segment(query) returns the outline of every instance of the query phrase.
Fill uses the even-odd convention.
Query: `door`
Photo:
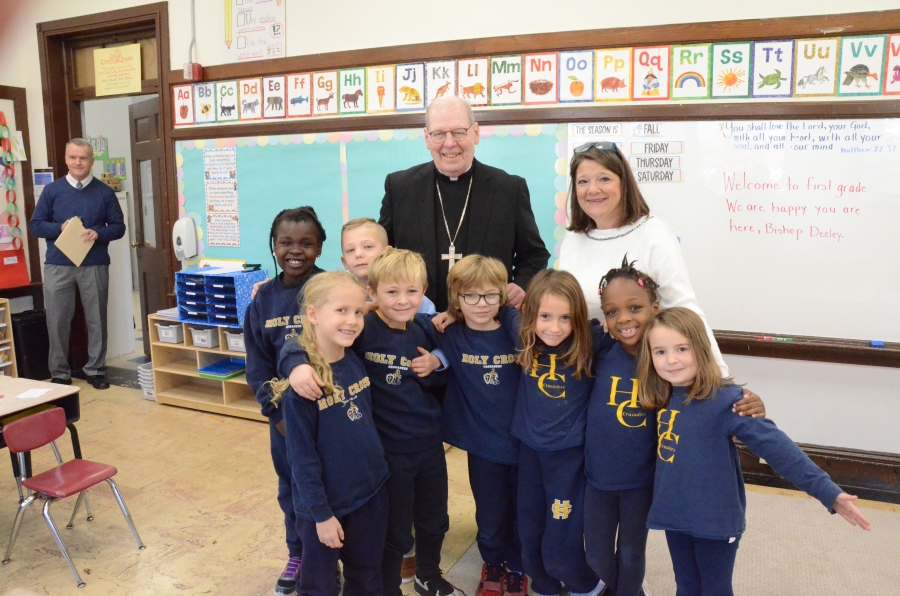
[[[129,108],[129,123],[130,127],[135,217],[135,241],[131,245],[137,256],[141,315],[144,325],[143,342],[145,355],[150,356],[149,332],[146,328],[147,315],[169,307],[168,295],[173,291],[173,281],[168,273],[169,227],[165,217],[167,201],[167,187],[162,178],[164,171],[164,145],[159,99],[155,98],[133,104]]]

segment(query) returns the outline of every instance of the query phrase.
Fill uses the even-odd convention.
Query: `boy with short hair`
[[[433,380],[422,378],[440,366],[440,361],[432,354],[413,362],[434,347],[423,330],[412,321],[420,306],[427,282],[425,263],[419,254],[406,250],[390,249],[367,264],[368,288],[375,310],[366,315],[364,328],[352,347],[362,359],[372,384],[373,417],[384,447],[385,455],[391,474],[387,482],[390,503],[387,536],[382,565],[382,579],[386,596],[401,596],[401,561],[415,542],[418,568],[415,589],[420,596],[464,596],[461,592],[441,576],[440,553],[444,536],[449,528],[447,471],[441,434],[441,409],[437,401],[425,388]],[[309,400],[321,397],[320,383],[297,342],[289,342],[284,346],[279,363],[279,374],[289,377],[295,392]],[[415,526],[415,539],[409,532]]]

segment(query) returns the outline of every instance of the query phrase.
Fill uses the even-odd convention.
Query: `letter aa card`
[[[795,49],[794,84],[794,96],[832,96],[836,93],[839,44],[839,38],[796,39]]]
[[[425,103],[426,109],[430,102],[438,98],[448,94],[452,96],[456,95],[456,61],[452,61],[431,62],[425,63]]]
[[[514,55],[512,56],[495,56],[490,58],[490,78],[491,88],[489,99],[491,105],[516,105],[522,103],[522,84],[523,80],[522,69],[522,55]]]
[[[669,98],[670,54],[669,46],[633,48],[632,100],[664,100]]]
[[[324,115],[336,115],[338,112],[338,101],[336,98],[338,87],[338,71],[326,71],[312,74],[313,83],[312,98],[314,102],[313,115],[317,116]]]
[[[354,68],[348,69],[340,70],[338,74],[340,102],[339,103],[339,114],[358,114],[366,112],[366,68]]]
[[[286,108],[288,117],[305,117],[311,115],[311,99],[312,77],[311,73],[303,73],[299,74],[286,75],[286,84],[287,104]]]
[[[195,124],[206,124],[216,122],[215,103],[215,84],[211,82],[205,83],[194,84],[193,88],[194,98],[194,108]]]
[[[880,95],[882,87],[881,81],[885,55],[886,35],[874,35],[873,36],[845,37],[841,39],[841,52],[839,72],[840,82],[838,86],[838,95]]]
[[[884,75],[884,94],[889,95],[900,94],[900,34],[894,34],[889,36],[886,47],[887,51],[887,57]]]
[[[593,51],[581,51],[559,52],[559,102],[588,102],[593,101],[592,91],[594,70],[593,59]]]
[[[284,118],[286,114],[285,107],[285,77],[282,75],[263,78],[263,99],[264,103],[263,118]]]
[[[596,50],[594,59],[595,67],[595,74],[594,78],[595,84],[594,97],[595,101],[617,101],[630,100],[631,94],[632,48],[618,48],[612,49]]]
[[[252,79],[244,79],[238,81],[239,89],[239,106],[240,120],[254,120],[262,118],[262,91],[261,93],[262,81],[261,77]]]
[[[711,45],[706,43],[701,45],[673,46],[671,50],[671,78],[672,84],[671,93],[672,99],[709,99],[710,93]]]
[[[750,80],[752,56],[751,51],[752,47],[750,42],[713,44],[712,53],[712,80],[711,97],[716,98],[745,98],[750,96]]]
[[[753,87],[752,93],[753,97],[791,97],[793,88],[793,63],[794,41],[789,39],[784,41],[775,41],[753,42],[753,71],[754,75],[751,80]]]
[[[391,112],[395,111],[395,98],[394,65],[386,66],[368,67],[366,76],[367,82],[367,95],[368,99],[367,110],[368,113]]]
[[[408,111],[425,109],[425,63],[413,63],[396,65],[396,111]]]
[[[484,106],[488,104],[487,94],[489,82],[489,65],[488,58],[461,59],[457,61],[458,77],[458,95],[469,102],[473,106]]]
[[[239,89],[237,81],[223,81],[215,83],[216,103],[216,117],[218,122],[224,122],[235,121],[239,119],[238,101]]]
[[[550,104],[558,102],[558,53],[544,53],[542,54],[527,54],[523,56],[524,66],[524,104]]]
[[[192,85],[173,86],[174,124],[178,126],[190,125],[194,123],[193,89]]]

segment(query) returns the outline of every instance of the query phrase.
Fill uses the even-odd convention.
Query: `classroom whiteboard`
[[[855,120],[825,120],[602,123],[570,125],[569,149],[589,139],[618,141],[632,165],[653,214],[669,223],[679,239],[697,297],[713,329],[870,340],[900,341],[900,147],[900,119],[863,119]]]

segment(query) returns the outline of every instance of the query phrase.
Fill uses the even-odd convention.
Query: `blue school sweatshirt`
[[[668,406],[658,412],[658,442],[653,503],[647,521],[649,529],[679,531],[699,538],[725,540],[742,535],[745,529],[746,499],[738,452],[731,438],[736,437],[771,466],[775,472],[818,500],[830,511],[841,489],[798,448],[771,420],[742,417],[731,411],[733,404],[742,398],[742,388],[735,385],[727,385],[718,390],[714,398],[692,401],[686,405],[687,388],[674,387]]]
[[[423,380],[411,369],[411,361],[420,355],[417,346],[431,351],[434,346],[420,326],[414,322],[408,323],[404,329],[393,329],[385,323],[376,311],[365,316],[363,330],[354,343],[352,349],[362,360],[371,382],[374,419],[385,450],[392,453],[413,453],[425,450],[442,444],[440,418],[441,410],[437,400],[424,388],[445,382],[442,373],[434,372]],[[300,364],[309,364],[306,354],[297,342],[287,342],[282,350],[278,368],[283,378],[288,378],[292,369]]]
[[[641,408],[638,398],[638,381],[635,377],[636,359],[617,343],[611,349],[595,360],[594,367],[595,380],[588,406],[585,441],[585,469],[589,483],[599,490],[613,491],[634,489],[652,485],[654,480],[657,436],[656,411]]]
[[[531,364],[522,370],[512,428],[512,434],[526,445],[537,451],[556,451],[580,446],[584,444],[587,407],[595,379],[583,372],[580,379],[574,375],[574,368],[565,365],[561,358],[571,342],[570,337],[560,345],[552,348],[537,340],[540,351]],[[611,348],[614,342],[599,324],[592,325],[593,347],[594,358]]]
[[[521,369],[516,362],[517,357],[514,336],[502,326],[490,331],[471,330],[462,321],[447,327],[443,334],[433,328],[430,317],[418,314],[415,321],[425,330],[426,334],[443,352],[449,362],[446,393],[443,401],[441,421],[444,441],[487,461],[508,465],[516,465],[518,461],[518,441],[510,434]]]
[[[261,406],[261,413],[277,422],[281,420],[282,414],[280,409],[270,403],[271,393],[265,383],[277,377],[277,362],[282,347],[287,340],[298,336],[302,331],[299,309],[303,296],[303,287],[310,278],[324,270],[314,266],[306,280],[300,284],[287,286],[283,284],[283,272],[262,285],[248,307],[244,322],[244,343],[246,351],[246,380]]]
[[[68,266],[74,266],[73,262],[54,245],[61,232],[62,223],[77,215],[86,229],[92,229],[98,234],[98,238],[90,249],[80,266],[110,265],[108,250],[109,243],[123,237],[126,230],[123,214],[115,194],[110,187],[95,178],[81,190],[74,189],[65,176],[47,185],[42,192],[31,219],[28,223],[28,229],[35,236],[46,239],[47,248],[45,258],[45,264]]]
[[[347,351],[342,359],[332,364],[335,384],[343,389],[343,398],[335,399],[334,395],[325,396],[314,402],[300,397],[289,388],[284,396],[284,414],[287,455],[291,466],[294,506],[297,517],[321,523],[335,516],[339,518],[352,512],[367,502],[387,480],[389,474],[382,447],[373,419],[369,379],[362,364],[353,352]]]

